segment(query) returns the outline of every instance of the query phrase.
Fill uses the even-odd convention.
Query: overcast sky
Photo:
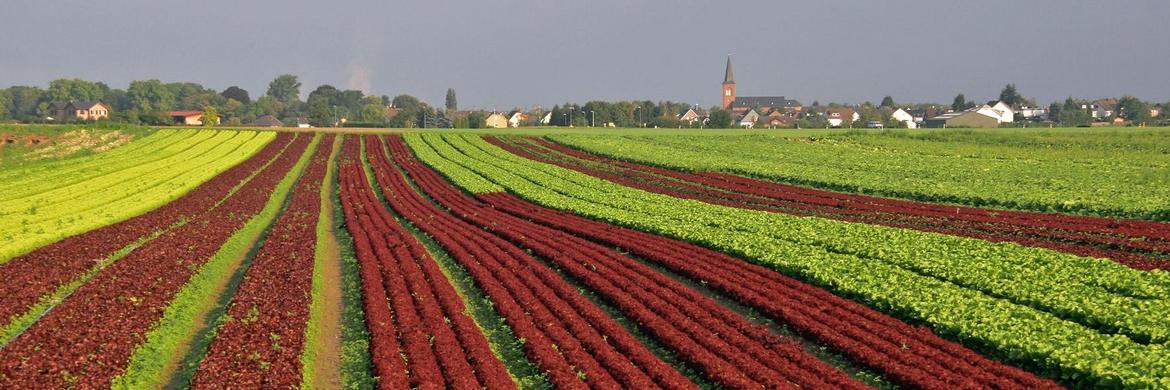
[[[708,106],[718,104],[725,58],[731,53],[740,96],[783,95],[803,101],[876,102],[889,93],[899,102],[948,102],[960,91],[971,100],[992,100],[1006,83],[1015,83],[1022,94],[1046,102],[1070,96],[1093,98],[1129,94],[1154,101],[1170,101],[1170,0],[1072,1],[1058,0],[906,1],[776,1],[597,0],[573,1],[332,0],[328,1],[248,0],[85,0],[0,0],[0,85],[45,85],[54,78],[73,77],[103,81],[119,89],[136,79],[197,82],[218,90],[237,84],[259,97],[273,77],[284,72],[301,76],[303,96],[322,83],[392,95],[408,93],[440,106],[447,87],[456,88],[461,108],[502,109],[596,99],[639,99],[683,101]]]

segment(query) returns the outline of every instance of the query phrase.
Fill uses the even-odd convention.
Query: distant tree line
[[[273,78],[264,94],[254,99],[249,92],[235,85],[220,91],[189,82],[165,83],[156,79],[131,81],[126,89],[111,88],[106,83],[75,79],[51,80],[47,89],[36,86],[13,86],[0,90],[0,121],[45,122],[51,115],[51,103],[78,101],[102,101],[111,107],[110,121],[150,125],[170,124],[167,111],[196,111],[218,114],[225,125],[247,125],[266,115],[274,116],[288,126],[295,126],[303,120],[317,127],[343,126],[421,128],[478,128],[486,126],[487,112],[459,112],[455,89],[448,89],[443,107],[433,107],[413,96],[403,94],[396,97],[369,95],[357,90],[342,90],[330,85],[322,85],[309,92],[305,100],[301,100],[302,84],[295,75],[285,74]],[[735,114],[717,107],[704,110],[683,102],[641,100],[612,102],[593,100],[584,104],[566,103],[554,106],[548,118],[551,126],[595,126],[676,128],[683,127],[731,128],[737,126]],[[1170,103],[1154,104],[1129,95],[1110,100],[1111,118],[1098,118],[1093,115],[1094,101],[1070,98],[1049,105],[1044,120],[1056,126],[1086,126],[1095,121],[1119,119],[1134,124],[1166,124]],[[949,106],[936,104],[898,105],[892,96],[884,96],[877,105],[868,102],[848,106],[860,115],[859,124],[878,122],[887,127],[904,126],[889,115],[897,107],[959,111],[979,106],[959,93]],[[790,126],[806,128],[821,128],[829,126],[824,112],[843,104],[814,102],[796,115]],[[1014,84],[1007,84],[1000,93],[999,100],[1013,107],[1037,107],[1036,102],[1021,95]],[[541,125],[547,111],[531,111],[526,125]],[[704,119],[695,121],[683,121],[678,118],[689,109],[696,109]],[[1156,118],[1150,116],[1152,107],[1163,112]]]
[[[126,89],[111,88],[106,83],[75,79],[60,79],[51,81],[47,90],[37,86],[14,86],[0,90],[0,120],[14,120],[24,122],[46,122],[51,115],[50,108],[52,103],[78,101],[102,101],[111,107],[111,116],[108,121],[150,125],[170,124],[171,119],[165,114],[170,111],[197,111],[221,115],[225,125],[246,125],[265,115],[272,115],[288,126],[296,126],[302,119],[316,126],[341,125],[343,120],[348,123],[375,126],[416,127],[450,127],[451,123],[443,111],[432,108],[410,95],[400,95],[392,99],[387,96],[366,95],[360,90],[342,90],[330,85],[322,85],[311,91],[305,100],[301,100],[301,83],[295,75],[284,74],[272,80],[264,94],[254,100],[248,91],[234,85],[220,91],[189,82],[165,83],[156,79],[131,81]],[[387,106],[393,103],[399,115],[387,120]],[[454,104],[454,90],[449,90],[449,97]],[[68,118],[54,118],[60,121]]]

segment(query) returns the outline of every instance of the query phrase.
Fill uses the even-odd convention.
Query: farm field
[[[104,146],[41,158],[21,149],[0,173],[0,388],[704,388],[1170,388],[1170,151],[1169,129],[1039,129],[874,131],[707,131],[638,129],[292,132],[178,129],[85,129],[44,127],[21,132],[91,137]]]

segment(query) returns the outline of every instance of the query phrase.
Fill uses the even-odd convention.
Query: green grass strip
[[[25,331],[29,327],[38,320],[53,307],[61,302],[78,288],[107,266],[125,256],[141,245],[167,231],[161,230],[148,237],[143,237],[112,254],[104,259],[97,265],[78,278],[60,287],[52,293],[43,297],[38,303],[31,307],[23,314],[14,318],[11,322],[0,329],[0,347],[2,347]]]
[[[183,288],[174,298],[155,327],[147,333],[145,342],[135,350],[125,373],[114,379],[111,387],[122,389],[159,388],[175,382],[186,383],[196,367],[178,367],[172,374],[186,378],[170,378],[171,368],[178,359],[183,359],[193,353],[202,355],[212,338],[219,321],[214,324],[201,324],[205,318],[218,318],[215,312],[201,319],[201,314],[223,310],[235,287],[230,285],[223,291],[224,284],[238,284],[237,280],[246,269],[241,263],[246,262],[259,246],[262,237],[284,207],[293,186],[307,165],[319,141],[317,136],[305,150],[298,161],[286,176],[275,188],[268,202],[262,211],[250,219],[246,225],[235,233]],[[200,339],[198,335],[205,332],[209,333],[207,337]]]
[[[340,202],[339,182],[334,180],[330,185],[333,215],[333,233],[337,239],[341,254],[342,300],[341,347],[340,353],[341,375],[341,386],[345,389],[373,389],[376,385],[376,379],[373,373],[373,365],[369,350],[370,337],[363,307],[362,283],[360,275],[360,268],[354,249],[353,239],[346,229],[343,209]],[[341,156],[341,159],[353,158],[349,156]]]
[[[324,272],[325,267],[336,266],[328,259],[338,254],[329,252],[338,248],[330,248],[323,243],[328,242],[333,234],[329,216],[331,212],[332,201],[331,196],[332,184],[335,180],[337,172],[336,159],[340,149],[342,137],[338,136],[330,146],[331,150],[326,173],[320,191],[320,213],[316,227],[316,240],[311,292],[311,300],[308,320],[305,331],[305,342],[300,359],[302,366],[302,388],[312,388],[316,380],[316,374],[315,370],[319,356],[326,352],[322,350],[322,338],[335,336],[324,333],[322,322],[326,305],[340,304],[340,302],[327,302],[325,294],[326,284],[334,282],[326,279]]]

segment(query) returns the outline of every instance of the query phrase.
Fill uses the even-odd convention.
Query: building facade
[[[727,60],[724,80],[722,84],[722,108],[730,110],[735,114],[741,116],[754,109],[762,113],[769,113],[773,111],[780,111],[793,116],[802,111],[801,102],[781,96],[769,96],[743,97],[737,96],[730,55]]]

